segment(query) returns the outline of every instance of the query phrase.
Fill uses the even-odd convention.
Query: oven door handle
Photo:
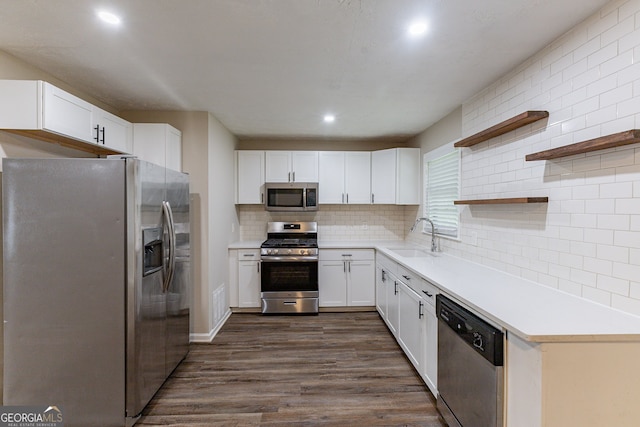
[[[317,262],[319,257],[313,256],[286,256],[280,257],[276,256],[274,257],[262,257],[261,260],[262,263],[275,262]]]

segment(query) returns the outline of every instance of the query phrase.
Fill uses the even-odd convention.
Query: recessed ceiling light
[[[324,122],[327,123],[333,123],[335,120],[335,115],[331,114],[326,114],[323,118]]]
[[[423,35],[427,30],[427,23],[424,21],[416,21],[412,23],[411,23],[408,28],[408,32],[410,36],[415,37]]]
[[[111,25],[119,25],[121,22],[121,18],[118,16],[110,12],[103,10],[101,10],[97,12],[97,16],[103,21]]]

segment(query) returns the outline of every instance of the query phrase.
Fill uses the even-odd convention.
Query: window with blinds
[[[450,236],[458,238],[459,212],[453,201],[459,198],[460,155],[459,150],[454,149],[448,153],[435,158],[430,152],[424,155],[424,187],[425,191],[424,204],[424,215],[433,221],[436,230],[436,234]],[[423,231],[431,233],[430,225],[424,224]]]

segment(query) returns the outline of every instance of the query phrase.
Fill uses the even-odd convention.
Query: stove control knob
[[[279,249],[274,249],[273,252],[274,256],[276,253],[277,255],[279,251],[277,250]]]
[[[304,256],[308,255],[308,250],[304,249],[301,249],[300,251],[300,255]]]
[[[290,254],[288,255],[292,254],[292,250],[290,248],[287,252],[287,254]]]

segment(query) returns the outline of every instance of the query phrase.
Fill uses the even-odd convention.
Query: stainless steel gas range
[[[317,314],[319,309],[318,296],[318,263],[317,222],[268,222],[267,239],[261,246],[261,286],[262,314]]]

